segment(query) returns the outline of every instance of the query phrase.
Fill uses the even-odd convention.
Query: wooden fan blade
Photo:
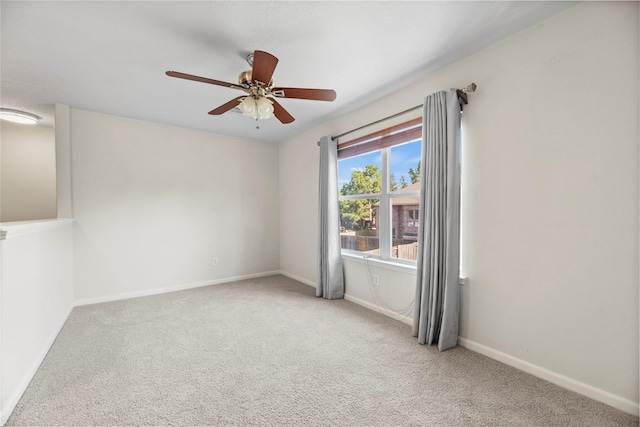
[[[336,94],[335,90],[319,89],[291,88],[276,87],[271,90],[272,95],[283,98],[305,99],[309,100],[330,101],[334,101],[336,98]]]
[[[270,82],[278,62],[278,60],[275,56],[263,51],[256,50],[253,57],[252,80],[255,82],[259,82],[263,84],[263,86],[268,86]]]
[[[210,111],[208,114],[213,115],[220,115],[232,109],[233,108],[238,106],[241,101],[245,98],[244,96],[240,96]]]
[[[246,89],[242,86],[231,83],[221,81],[203,77],[188,74],[174,71],[167,71],[166,74],[167,76],[185,79],[194,81],[216,85],[220,86],[244,90]]]
[[[273,102],[274,111],[273,113],[275,116],[281,123],[286,124],[293,122],[295,120],[294,117],[289,114],[275,99],[272,98],[268,98]]]

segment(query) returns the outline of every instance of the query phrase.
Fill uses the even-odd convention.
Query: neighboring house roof
[[[397,191],[400,192],[419,191],[421,187],[421,182],[418,182],[411,184],[406,187],[399,190]]]
[[[415,196],[397,197],[392,198],[392,205],[419,205],[419,201],[420,199],[419,194]],[[415,191],[419,191],[421,187],[420,182],[416,182],[418,183],[411,184],[404,188],[398,190],[398,193]]]
[[[405,196],[395,197],[391,199],[393,205],[419,205],[419,200],[420,198],[418,194],[414,196]],[[408,192],[419,191],[421,187],[419,182],[407,186],[407,187],[397,190],[398,193]],[[379,207],[379,202],[374,205]]]

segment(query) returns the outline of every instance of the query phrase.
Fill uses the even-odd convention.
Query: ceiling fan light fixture
[[[272,101],[265,97],[260,97],[257,102],[258,114],[260,119],[267,119],[273,116],[274,109]]]
[[[264,96],[259,96],[257,99],[252,96],[247,96],[238,106],[244,116],[249,117],[255,120],[263,120],[271,118],[273,116],[274,108],[271,101]]]
[[[0,108],[0,119],[3,120],[23,124],[33,125],[37,124],[40,118],[33,114],[17,110],[2,108]]]
[[[256,50],[246,57],[251,69],[240,73],[237,84],[174,71],[166,71],[167,76],[189,80],[236,89],[243,91],[246,95],[239,96],[211,110],[208,114],[218,116],[230,110],[239,111],[244,115],[258,121],[274,117],[283,124],[292,123],[295,119],[274,97],[322,101],[334,101],[336,97],[335,90],[328,89],[290,88],[276,87],[273,78],[273,74],[278,63],[278,58],[265,51]]]
[[[244,116],[250,117],[254,119],[257,117],[257,113],[256,102],[252,96],[247,96],[244,100],[240,102],[239,107],[240,110]]]

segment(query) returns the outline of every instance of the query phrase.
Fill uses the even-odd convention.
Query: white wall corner
[[[306,285],[316,288],[317,286],[316,282],[300,277],[285,271],[279,269],[278,274],[279,274],[300,282]]]
[[[70,114],[70,107],[66,105],[55,104],[55,132],[56,166],[56,181],[57,203],[57,218],[73,218],[72,190],[71,167],[71,147]]]

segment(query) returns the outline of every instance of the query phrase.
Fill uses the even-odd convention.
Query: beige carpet
[[[190,290],[76,308],[6,425],[174,425],[361,426],[638,426],[637,418],[568,391],[460,347],[440,354],[435,347],[419,346],[406,325],[345,301],[330,301],[314,298],[314,289],[282,276],[274,276]]]

